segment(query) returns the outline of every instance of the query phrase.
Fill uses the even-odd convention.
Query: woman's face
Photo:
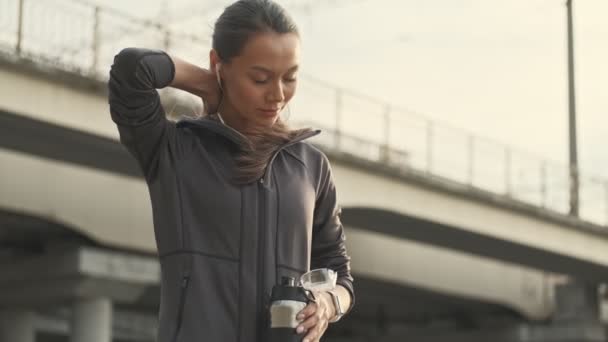
[[[275,123],[283,109],[295,94],[297,85],[297,74],[299,63],[299,57],[300,41],[298,36],[292,33],[282,34],[271,32],[264,32],[252,36],[244,47],[239,56],[235,57],[227,64],[220,67],[220,74],[223,81],[224,101],[221,110],[227,116],[229,111],[233,120],[239,120],[238,125],[242,129],[270,127]]]

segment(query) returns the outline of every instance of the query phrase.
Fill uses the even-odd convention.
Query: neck
[[[243,134],[245,133],[247,126],[240,117],[234,109],[226,101],[225,103],[221,103],[218,109],[218,115],[222,123],[234,129]]]

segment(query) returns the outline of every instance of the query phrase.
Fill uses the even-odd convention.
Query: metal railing
[[[208,39],[185,32],[174,32],[159,22],[140,18],[114,10],[91,4],[81,0],[0,0],[0,50],[15,55],[98,79],[106,79],[114,55],[122,48],[128,46],[143,46],[166,50],[199,60],[208,53]]]
[[[370,161],[416,171],[431,177],[440,177],[474,189],[480,189],[511,199],[566,215],[569,210],[569,177],[568,166],[541,158],[505,145],[432,120],[426,117],[370,97],[362,93],[337,87],[306,75],[301,75],[297,95],[290,106],[294,114],[292,121],[311,122],[333,133],[322,137],[324,145],[331,149],[353,154]],[[155,21],[138,18],[78,0],[0,0],[0,51],[18,58],[24,58],[100,80],[106,80],[113,57],[122,47],[135,46],[163,49],[197,63],[206,60],[210,46],[208,38],[176,31]],[[608,180],[580,174],[580,219],[608,227]]]

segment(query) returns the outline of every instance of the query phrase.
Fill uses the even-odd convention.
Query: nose
[[[281,81],[279,80],[278,82],[274,82],[268,94],[268,101],[271,102],[276,102],[280,103],[284,101],[285,98],[284,89]]]

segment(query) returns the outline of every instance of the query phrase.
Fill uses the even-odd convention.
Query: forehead
[[[277,72],[286,70],[298,64],[300,48],[300,39],[295,33],[288,33],[282,34],[274,32],[265,32],[252,35],[243,48],[240,55],[233,59],[234,63],[246,68],[253,66],[262,66]]]

